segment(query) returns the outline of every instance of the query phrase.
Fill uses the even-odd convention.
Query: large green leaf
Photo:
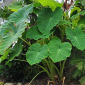
[[[47,45],[42,45],[41,47],[41,45],[37,43],[32,45],[31,46],[28,50],[26,54],[26,59],[30,65],[37,64],[35,63],[40,63],[42,59],[44,59],[49,56],[48,55]]]
[[[32,39],[37,40],[40,38],[48,38],[49,37],[51,33],[49,33],[49,34],[45,36],[39,31],[37,26],[35,26],[31,27],[27,32],[27,36],[26,34],[27,38],[28,38]]]
[[[66,58],[70,56],[72,47],[70,43],[67,42],[61,43],[60,39],[54,39],[50,41],[48,45],[49,56],[53,61],[54,62],[59,62],[66,59]]]
[[[53,12],[52,13],[51,9],[47,8],[42,10],[41,11],[38,16],[37,22],[38,28],[41,33],[45,35],[50,33],[50,30],[55,26],[57,25],[55,24],[59,24],[58,23],[62,18],[63,14],[63,10],[62,9],[58,7],[59,8],[55,8],[57,9]]]
[[[11,30],[9,32],[4,34],[0,39],[0,54],[1,54],[5,53],[3,52],[6,51],[6,49],[7,49],[11,46],[13,42],[17,41],[18,38],[22,36],[22,32],[23,33],[26,26],[26,24],[22,23],[21,25],[17,26],[16,27],[12,21],[9,25],[9,28],[7,29]]]
[[[22,50],[22,45],[19,43],[18,43],[11,49],[10,50],[9,57],[7,62],[5,63],[7,64],[11,61],[17,56],[19,56],[19,55]]]
[[[67,27],[66,29],[66,33],[67,39],[71,40],[72,43],[74,47],[75,45],[78,49],[83,50],[85,49],[85,35],[82,29],[78,27],[76,27],[73,31],[71,27]]]
[[[33,9],[33,5],[31,4],[26,6],[25,6],[20,9],[19,11],[13,13],[13,15],[12,13],[8,19],[10,21],[15,21],[15,24],[18,25],[23,22],[24,22],[28,21],[28,14],[31,13],[32,13]]]
[[[2,34],[6,34],[4,33],[10,30],[7,29],[10,28],[10,24],[9,26],[10,22],[14,21],[16,26],[17,25],[24,23],[28,20],[28,14],[32,12],[33,10],[33,5],[28,5],[26,6],[21,8],[19,11],[15,12],[12,14],[11,15],[8,19],[7,23],[6,21],[1,27],[0,25],[0,37],[4,35]]]

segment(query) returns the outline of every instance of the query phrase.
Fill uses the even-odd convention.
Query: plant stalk
[[[31,46],[31,44],[27,42],[27,41],[20,37],[20,39],[26,43],[30,46]]]

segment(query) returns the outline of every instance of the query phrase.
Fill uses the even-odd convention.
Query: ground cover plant
[[[72,46],[74,46],[78,49],[82,51],[85,49],[85,44],[84,46],[85,41],[84,26],[84,22],[80,22],[85,20],[83,18],[85,14],[85,10],[80,10],[82,9],[78,7],[74,7],[71,12],[69,18],[67,14],[68,12],[67,10],[65,13],[62,7],[64,5],[61,3],[59,3],[53,0],[50,0],[50,2],[49,4],[49,0],[45,1],[46,0],[36,0],[34,3],[27,5],[24,6],[16,12],[13,13],[8,17],[7,22],[0,26],[0,56],[1,54],[0,60],[1,62],[5,60],[5,64],[7,65],[10,61],[15,60],[17,60],[27,62],[31,65],[36,65],[43,69],[43,70],[38,73],[33,79],[39,74],[42,72],[46,72],[50,78],[53,83],[57,83],[55,81],[55,76],[58,75],[60,80],[61,81],[65,79],[65,78],[63,75],[65,62],[66,62],[67,57],[70,57],[72,48]],[[25,58],[26,56],[26,59],[19,59],[19,56],[22,56],[23,54]],[[57,67],[56,65],[54,64],[58,62],[60,67]],[[42,65],[38,63],[40,63],[41,61]],[[30,21],[27,20],[31,19],[30,20]],[[74,12],[77,11],[76,13]]]

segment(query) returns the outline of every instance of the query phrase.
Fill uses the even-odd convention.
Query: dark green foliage
[[[28,4],[32,3],[34,1],[32,0],[24,0],[25,3]]]
[[[2,19],[7,19],[10,15],[10,14],[14,13],[10,10],[9,10],[7,6],[4,6],[6,7],[0,8],[0,17],[4,18]]]
[[[72,74],[73,76],[72,77],[76,79],[78,78],[78,80],[79,80],[81,84],[85,84],[84,80],[83,80],[85,77],[85,50],[83,51],[81,51],[74,47],[72,51],[72,52],[70,60],[70,64],[72,67],[71,66],[72,70]]]
[[[39,67],[35,65],[31,66],[27,63],[19,61],[13,61],[11,62],[7,65],[4,64],[4,61],[1,65],[0,63],[0,76],[6,79],[6,81],[17,82],[23,82],[30,81],[37,73],[41,71]]]

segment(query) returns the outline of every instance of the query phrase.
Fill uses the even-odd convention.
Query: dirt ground
[[[77,83],[79,82],[65,80],[63,84],[63,81],[55,81],[55,83],[52,83],[52,80],[51,82],[48,76],[42,76],[44,77],[40,76],[42,77],[39,76],[38,78],[34,79],[32,83],[30,85],[79,85],[81,85]],[[25,83],[19,82],[7,82],[6,79],[4,79],[0,78],[0,82],[4,82],[4,84],[5,85],[29,85],[29,84],[29,82],[23,82]],[[0,84],[1,85],[3,85],[3,84]],[[48,83],[49,83],[50,84],[48,84]]]

